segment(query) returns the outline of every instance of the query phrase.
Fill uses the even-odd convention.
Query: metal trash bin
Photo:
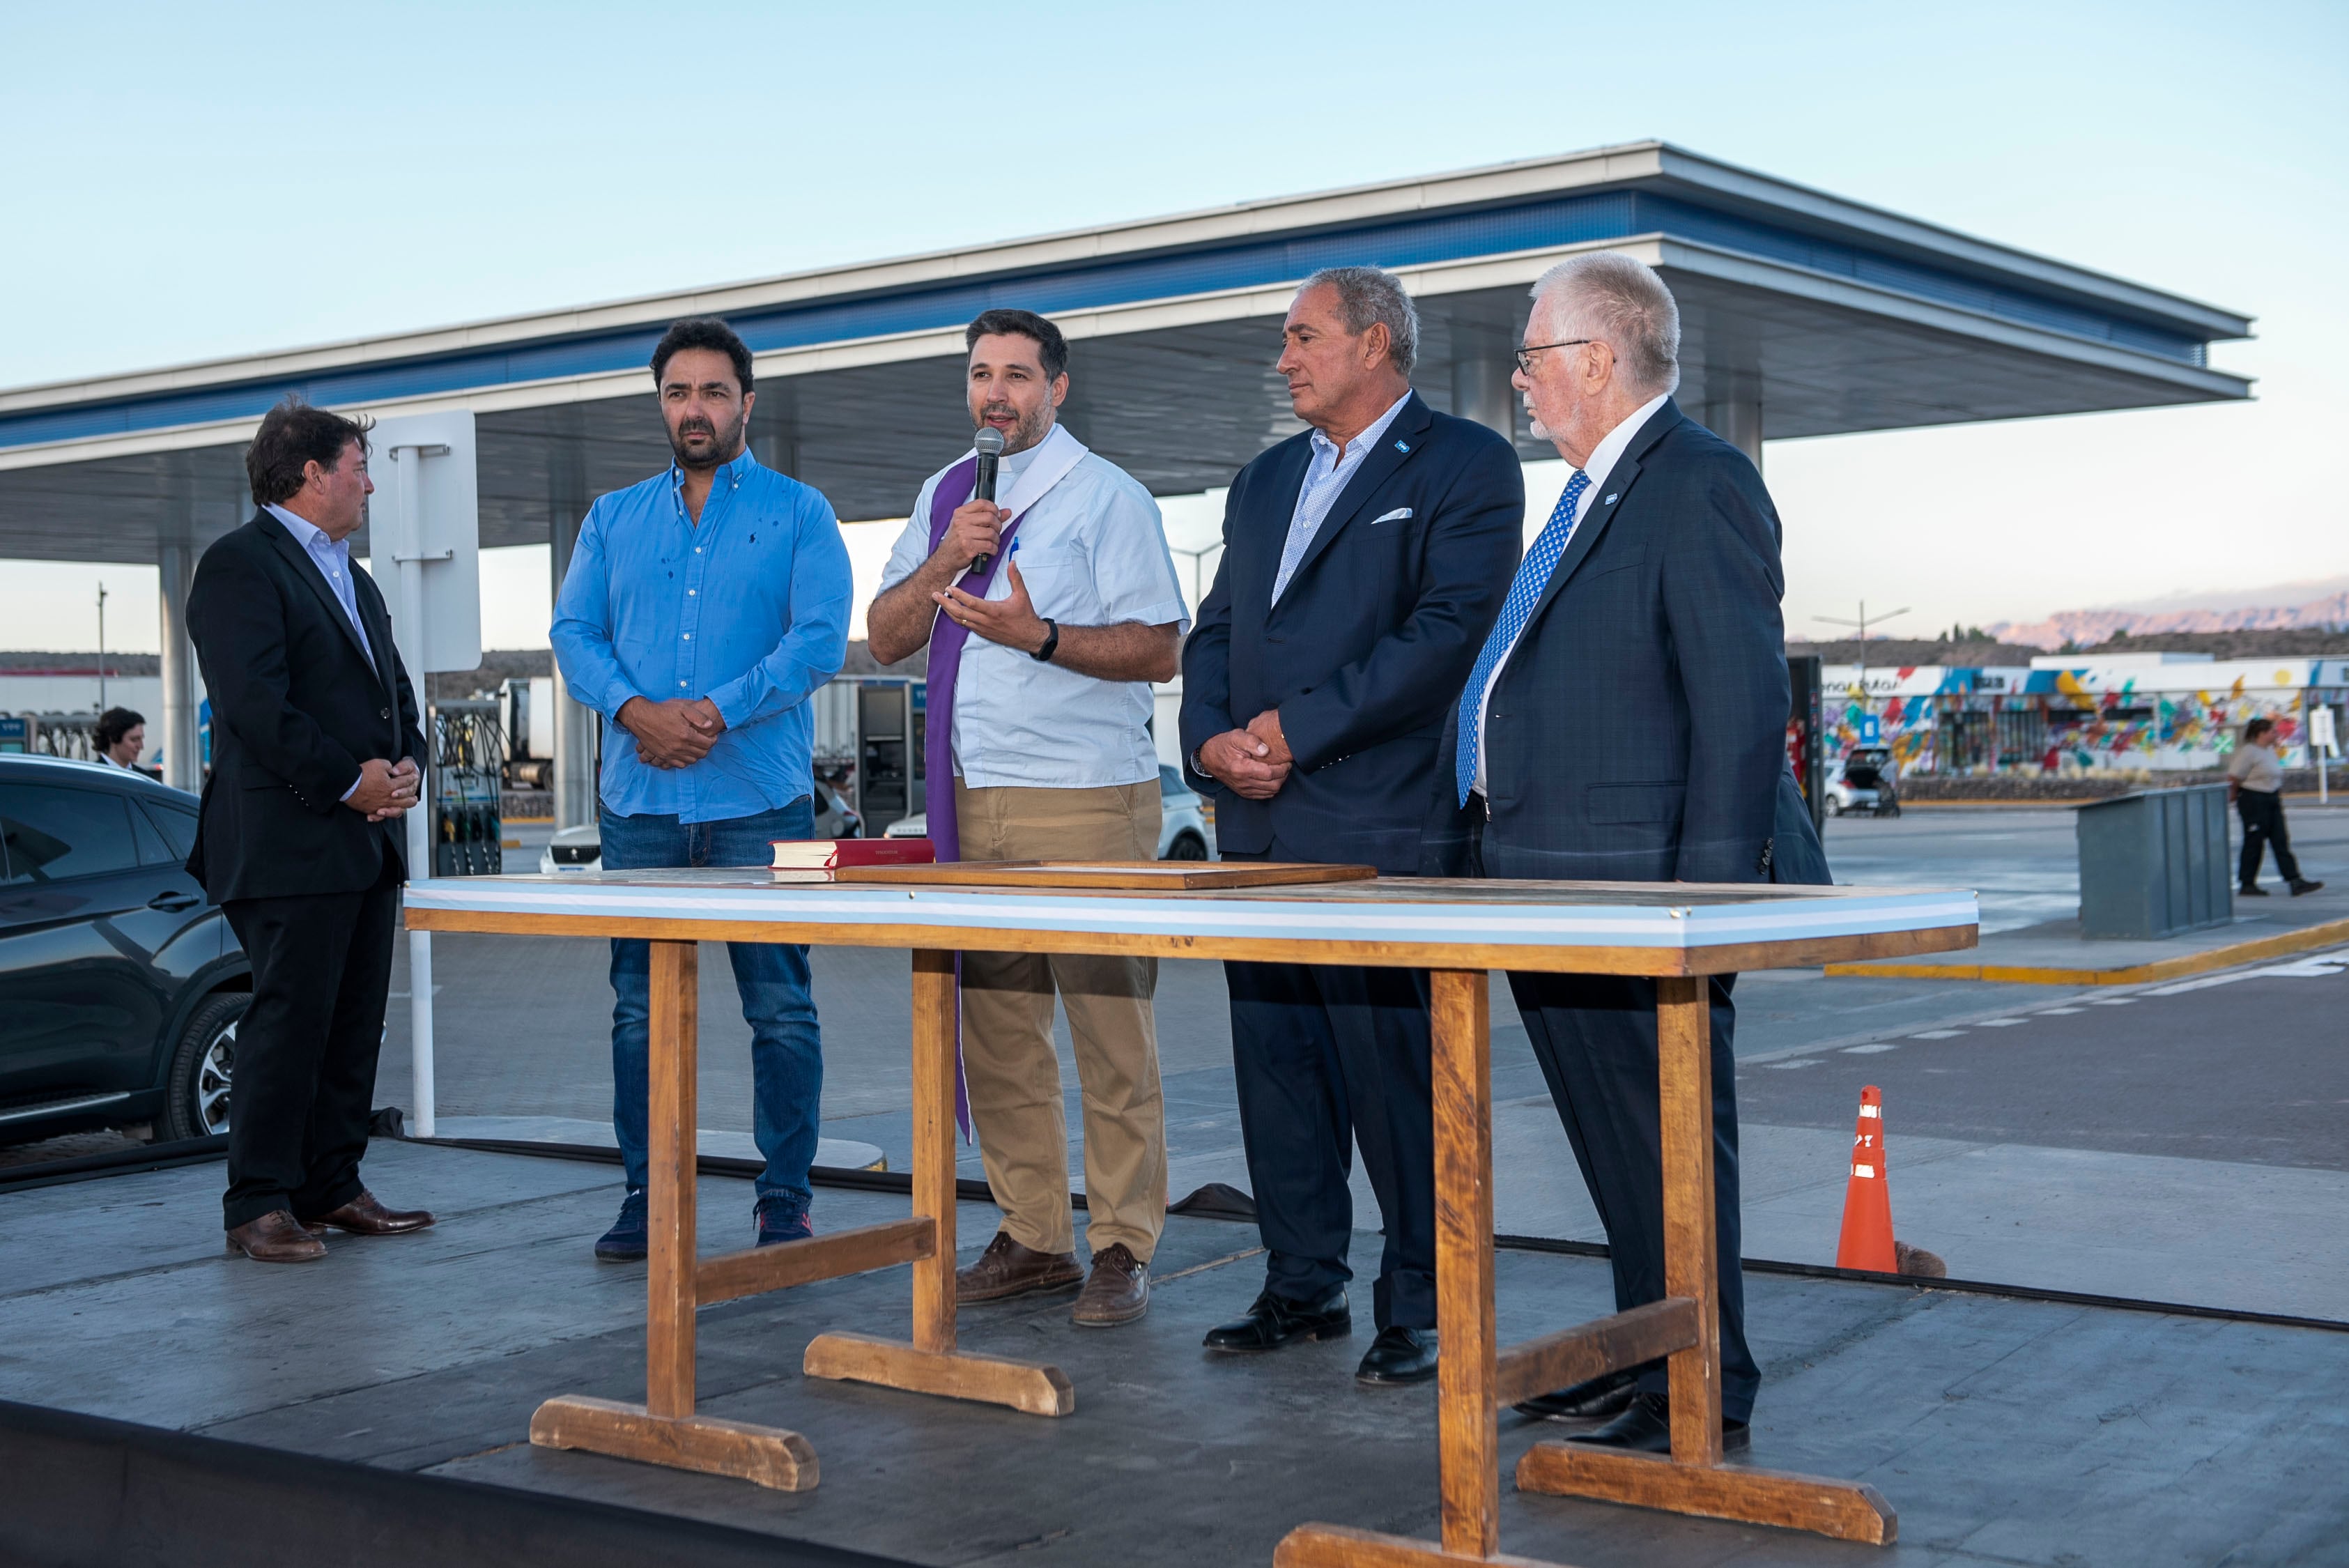
[[[2081,934],[2088,940],[2155,939],[2229,923],[2233,915],[2227,792],[2221,784],[2135,793],[2076,807]]]

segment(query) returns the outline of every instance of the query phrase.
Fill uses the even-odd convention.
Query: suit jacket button
[[[384,719],[388,720],[391,716],[390,710],[387,708],[380,711],[379,716]]]

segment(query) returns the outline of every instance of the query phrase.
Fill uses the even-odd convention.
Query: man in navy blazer
[[[1410,388],[1418,318],[1398,282],[1375,268],[1347,266],[1309,277],[1288,312],[1280,362],[1297,415],[1313,429],[1271,448],[1237,474],[1226,503],[1224,556],[1184,653],[1181,736],[1191,781],[1216,798],[1219,844],[1226,858],[1371,864],[1388,875],[1415,870],[1445,715],[1496,613],[1522,546],[1522,472],[1508,441],[1481,425],[1435,413]],[[1384,1221],[1385,1247],[1372,1303],[1379,1333],[1356,1374],[1365,1383],[1423,1382],[1436,1370],[1430,1030],[1424,971],[1227,962],[1239,1110],[1268,1264],[1266,1285],[1246,1315],[1208,1334],[1210,1349],[1254,1352],[1350,1333],[1350,1148],[1358,1145]]]
[[[1675,407],[1679,328],[1676,305],[1657,275],[1630,256],[1596,252],[1559,264],[1539,280],[1515,380],[1536,422],[1574,470],[1548,524],[1528,551],[1446,730],[1441,767],[1446,784],[1430,829],[1425,870],[1501,877],[1728,883],[1828,881],[1825,859],[1787,766],[1783,742],[1790,702],[1783,639],[1779,521],[1754,463]],[[1649,979],[1511,973],[1512,991],[1609,1241],[1619,1309],[1663,1297],[1656,982]],[[1710,1012],[1724,1442],[1743,1448],[1760,1376],[1744,1334],[1731,976],[1712,981]],[[1658,1453],[1669,1449],[1668,1381],[1661,1364],[1528,1400],[1528,1413],[1563,1417],[1613,1416],[1583,1440]]]

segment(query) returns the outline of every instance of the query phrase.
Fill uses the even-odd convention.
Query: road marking
[[[2090,998],[2090,1005],[2100,1006],[2118,1006],[2131,1004],[2139,998],[2134,996],[2102,998]]]
[[[1958,1037],[1963,1034],[1966,1031],[1955,1029],[1948,1029],[1918,1033],[1909,1037],[1913,1039],[1930,1040],[1940,1040]]]
[[[1806,1068],[1818,1064],[1818,1058],[1800,1058],[1789,1060],[1784,1060],[1766,1064],[1772,1069],[1792,1069]]]
[[[2005,1027],[2015,1026],[2026,1023],[2028,1020],[2023,1018],[2006,1017],[1987,1019],[1977,1021],[1977,1027]]]
[[[2085,1012],[2085,1008],[2065,1006],[2040,1010],[2036,1016],[2059,1016],[2077,1014]]]
[[[1885,1043],[1860,1045],[1847,1048],[1840,1054],[1861,1054],[1883,1053],[1898,1049],[1897,1044]]]

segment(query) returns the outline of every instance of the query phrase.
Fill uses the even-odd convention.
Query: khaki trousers
[[[1152,1002],[1158,965],[1154,958],[968,951],[962,961],[963,1053],[969,1102],[989,1185],[1005,1215],[1002,1229],[1022,1245],[1046,1252],[1073,1251],[1063,1096],[1052,1032],[1055,988],[1067,1015],[1081,1083],[1089,1241],[1094,1254],[1122,1241],[1139,1262],[1149,1261],[1164,1226],[1168,1180],[1164,1112]],[[968,861],[1050,859],[1154,860],[1162,818],[1158,780],[1131,785],[1087,788],[954,787],[962,857]]]

